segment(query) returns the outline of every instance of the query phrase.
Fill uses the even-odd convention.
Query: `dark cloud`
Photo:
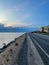
[[[5,27],[3,26],[5,25],[0,23],[0,27]]]
[[[5,27],[4,24],[0,24],[0,32],[31,32],[36,30],[38,28],[34,28],[22,27]]]

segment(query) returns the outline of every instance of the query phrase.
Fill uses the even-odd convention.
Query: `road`
[[[18,61],[18,65],[40,65],[38,64],[43,65],[44,65],[44,64],[41,58],[34,45],[30,37],[32,37],[32,36],[31,32],[30,34],[26,34],[26,36],[23,43],[22,47],[19,54]]]
[[[14,42],[5,49],[4,52],[3,51],[0,55],[0,65],[49,65],[49,36],[45,36],[40,34],[37,34],[33,33],[35,34],[31,33],[27,33],[23,35],[17,38],[18,39],[14,41],[16,42]],[[17,46],[17,44],[18,44],[18,45]],[[44,63],[43,64],[43,62],[44,62]]]
[[[29,35],[31,39],[39,53],[45,65],[49,65],[49,36],[36,33],[31,33],[27,34]]]

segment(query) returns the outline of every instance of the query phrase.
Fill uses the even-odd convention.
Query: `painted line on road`
[[[47,53],[39,44],[36,40],[32,38],[38,47],[43,51],[45,55],[49,58],[49,54],[47,54]]]

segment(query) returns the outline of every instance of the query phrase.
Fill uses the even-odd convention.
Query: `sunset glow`
[[[44,25],[48,25],[49,21],[48,23],[49,19],[48,15],[49,13],[48,14],[49,8],[49,0],[39,0],[41,1],[37,0],[33,1],[35,0],[20,0],[22,1],[18,0],[0,0],[0,23],[3,24],[5,25],[3,26],[11,26],[15,27],[19,26],[17,27],[22,26],[26,26],[30,27],[32,25],[33,28],[35,24],[36,27],[39,27],[43,25],[46,26]]]

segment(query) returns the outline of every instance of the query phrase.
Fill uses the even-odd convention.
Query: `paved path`
[[[18,61],[18,65],[38,65],[41,64],[39,65],[44,65],[44,64],[41,58],[34,45],[31,39],[28,34],[27,34],[22,46],[22,47],[19,54]]]
[[[34,44],[38,51],[41,56],[42,59],[45,64],[45,65],[49,65],[49,36],[40,34],[34,33],[35,34],[31,33],[30,34],[29,33],[30,37],[34,43]]]
[[[20,52],[18,61],[18,65],[27,65],[27,54],[28,48],[27,39],[25,37],[25,40],[23,44]]]

